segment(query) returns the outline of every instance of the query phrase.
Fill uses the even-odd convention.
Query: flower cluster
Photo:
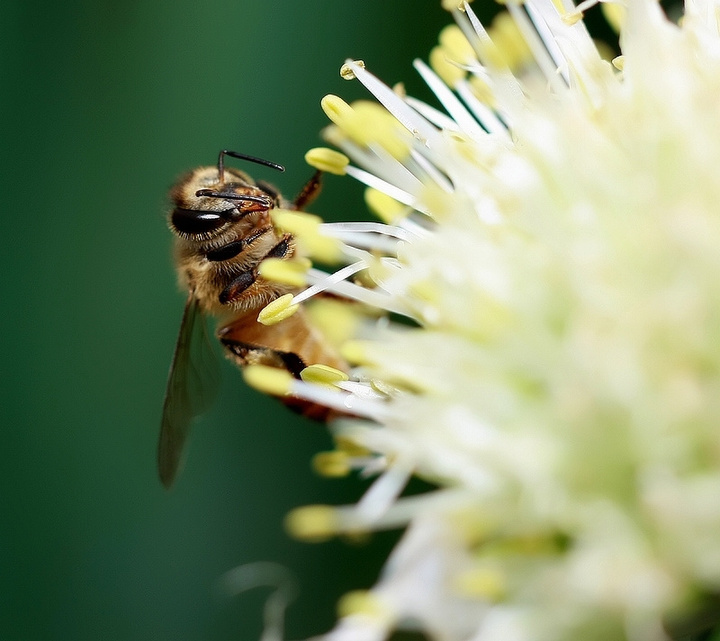
[[[331,124],[325,138],[340,151],[312,150],[307,160],[318,168],[351,176],[367,184],[367,203],[383,222],[328,224],[298,212],[279,212],[275,223],[296,234],[306,255],[343,265],[331,275],[296,261],[267,264],[262,275],[311,286],[264,309],[262,322],[279,322],[303,302],[334,338],[352,367],[347,374],[318,365],[307,369],[302,381],[272,380],[250,368],[248,379],[274,393],[291,393],[352,415],[332,425],[339,449],[318,457],[318,467],[330,475],[356,470],[378,478],[356,506],[302,508],[289,516],[290,531],[309,539],[373,529],[408,526],[375,587],[342,600],[342,618],[327,639],[384,639],[396,628],[416,628],[442,640],[665,639],[672,621],[685,618],[720,586],[720,179],[720,4],[715,0],[688,0],[680,24],[671,23],[653,0],[629,0],[625,11],[616,13],[622,56],[604,61],[583,22],[581,10],[566,0],[508,3],[505,18],[485,30],[467,4],[452,10],[457,24],[443,30],[429,63],[413,63],[443,107],[438,109],[384,85],[357,61],[347,61],[342,75],[360,81],[377,100],[349,105],[334,95],[322,100]],[[437,489],[418,496],[401,496],[412,474],[431,482]],[[314,296],[328,290],[354,304]]]

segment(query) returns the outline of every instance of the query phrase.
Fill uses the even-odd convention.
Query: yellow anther
[[[336,239],[319,234],[298,236],[298,242],[302,250],[314,259],[321,263],[328,264],[334,264],[340,262],[343,256],[342,247],[341,243]]]
[[[267,305],[260,312],[257,319],[260,323],[267,326],[275,324],[293,315],[299,308],[299,304],[292,304],[293,295],[290,292],[276,299]]]
[[[601,4],[601,9],[606,20],[617,34],[619,33],[625,23],[626,15],[626,8],[619,3],[603,2]]]
[[[584,18],[583,13],[579,11],[575,11],[571,12],[567,12],[561,15],[561,21],[567,25],[572,26]]]
[[[325,298],[314,298],[307,302],[306,308],[312,323],[327,339],[331,345],[338,346],[353,337],[361,320],[357,305],[344,300]]]
[[[336,451],[320,452],[313,457],[312,465],[314,469],[320,476],[337,478],[346,476],[351,472],[350,458],[346,452]]]
[[[407,157],[412,140],[410,135],[404,127],[388,112],[379,104],[369,101],[357,101],[351,106],[335,95],[326,95],[321,102],[321,106],[328,117],[341,131],[345,135],[357,144],[364,146],[379,145],[394,157],[401,160]],[[325,138],[334,144],[342,140],[336,132],[328,131]]]
[[[492,89],[485,80],[477,76],[471,76],[469,79],[469,84],[474,96],[482,103],[491,107],[495,107],[496,102],[494,94]]]
[[[335,368],[322,364],[313,364],[303,369],[300,373],[301,379],[306,382],[311,383],[334,387],[336,383],[349,380],[349,376],[344,372]]]
[[[380,145],[396,159],[403,160],[408,156],[411,144],[411,134],[381,105],[373,101],[361,100],[353,103],[354,117],[346,121],[343,125],[346,133],[357,143],[365,146]]]
[[[346,63],[341,66],[340,73],[341,77],[346,80],[352,80],[356,78],[354,71],[350,65]],[[354,63],[360,67],[364,69],[365,68],[365,64],[363,60],[355,60]]]
[[[369,209],[379,218],[384,222],[391,224],[406,216],[408,212],[408,208],[404,205],[393,198],[382,192],[373,188],[367,188],[364,193],[365,202]]]
[[[322,222],[321,218],[317,216],[303,212],[292,210],[278,208],[270,210],[273,222],[282,231],[297,235],[302,235],[308,233],[316,233],[319,226]]]
[[[271,215],[276,226],[281,230],[295,235],[300,248],[305,253],[324,263],[330,264],[338,262],[342,256],[342,245],[337,239],[322,235],[319,230],[322,219],[313,215],[295,211],[278,209],[273,209]]]
[[[289,534],[298,539],[309,542],[321,542],[329,539],[338,533],[339,521],[337,513],[333,507],[325,505],[311,505],[294,509],[285,517],[285,527]]]
[[[264,393],[275,396],[284,396],[289,394],[293,383],[295,379],[288,371],[264,365],[247,365],[242,371],[246,383],[255,389]]]
[[[459,82],[465,79],[467,74],[465,70],[460,67],[449,58],[447,50],[440,46],[436,46],[431,50],[429,58],[430,65],[435,72],[449,87],[453,87]]]
[[[396,391],[397,393],[397,388],[385,382],[380,379],[372,379],[370,382],[371,388],[377,392],[386,396],[392,396]]]
[[[612,59],[612,63],[614,67],[621,71],[624,69],[625,56],[624,55],[620,55]]]
[[[451,24],[442,29],[438,38],[440,46],[444,49],[447,57],[451,60],[461,64],[471,64],[477,62],[475,52],[460,28],[456,24]]]
[[[435,281],[425,280],[418,280],[410,285],[410,290],[413,296],[426,303],[437,303],[440,298],[440,289]]]
[[[361,341],[351,340],[343,344],[340,350],[343,357],[349,362],[355,364],[369,364],[368,356],[366,352],[365,343]]]
[[[490,601],[498,601],[504,598],[507,593],[507,581],[505,575],[495,568],[479,568],[461,573],[456,582],[456,587],[462,595],[472,598],[479,598],[486,599]]]
[[[332,145],[340,148],[348,141],[349,137],[339,126],[331,124],[323,130],[322,134],[325,141]]]
[[[448,11],[452,11],[456,9],[464,11],[464,3],[460,0],[441,0],[441,6],[444,10]],[[467,0],[468,3],[472,2],[472,0]]]
[[[323,147],[317,147],[309,150],[305,155],[305,161],[311,166],[317,169],[330,173],[338,175],[344,175],[349,162],[348,157],[337,151]]]
[[[349,592],[342,596],[338,604],[338,613],[339,617],[356,616],[362,616],[370,618],[383,625],[390,625],[394,620],[394,615],[391,607],[371,591],[361,590]]]
[[[489,63],[500,68],[507,67],[511,70],[516,70],[522,67],[526,62],[532,58],[532,54],[517,25],[508,13],[501,13],[494,19],[488,32],[492,41],[492,45],[486,45],[486,53]]]
[[[277,258],[269,258],[262,261],[258,268],[259,275],[268,280],[279,283],[291,285],[297,287],[301,287],[306,284],[306,274],[311,265],[309,260],[301,258],[289,260]]]
[[[331,121],[339,126],[343,126],[347,120],[353,116],[353,108],[341,98],[333,94],[329,94],[321,99],[321,107],[326,115]]]
[[[336,435],[334,438],[335,445],[338,450],[340,450],[350,457],[366,457],[370,455],[370,451],[366,448],[360,445],[353,439],[345,435]]]

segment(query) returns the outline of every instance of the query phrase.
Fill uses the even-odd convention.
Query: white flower
[[[409,318],[412,325],[352,312],[347,323],[356,337],[343,351],[356,366],[349,380],[293,383],[292,392],[357,415],[334,424],[339,451],[320,460],[333,473],[354,468],[380,477],[356,506],[307,508],[290,516],[291,530],[308,537],[408,525],[407,531],[372,592],[348,599],[344,616],[327,639],[382,639],[397,627],[415,627],[446,640],[664,639],[667,617],[686,617],[700,597],[720,590],[720,75],[720,2],[688,0],[680,27],[668,21],[653,0],[629,0],[620,33],[622,56],[613,65],[602,60],[579,15],[566,1],[563,15],[551,0],[507,4],[510,18],[493,42],[467,5],[453,12],[459,26],[444,30],[430,67],[417,60],[415,66],[443,104],[444,113],[384,85],[358,63],[349,61],[342,72],[363,82],[379,103],[349,105],[330,95],[322,104],[333,122],[326,137],[355,162],[321,150],[309,154],[313,164],[355,177],[369,185],[368,203],[386,222],[292,227],[311,254],[328,234],[339,241],[329,246],[350,265],[331,277],[311,269],[312,289],[280,305],[298,304],[324,289]],[[420,496],[399,496],[413,473],[436,484],[439,489]],[[361,271],[360,284],[344,280]]]

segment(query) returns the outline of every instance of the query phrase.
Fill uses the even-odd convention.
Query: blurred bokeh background
[[[317,144],[325,120],[318,103],[330,91],[351,99],[365,95],[360,86],[341,80],[337,71],[346,57],[364,58],[371,70],[391,84],[403,79],[411,90],[420,86],[410,63],[415,56],[426,56],[440,28],[451,20],[435,0],[368,0],[352,3],[312,0],[270,3],[259,0],[192,0],[26,2],[5,0],[0,19],[0,93],[2,245],[2,445],[0,449],[0,638],[28,640],[258,639],[266,589],[229,599],[217,590],[218,579],[229,569],[258,560],[279,561],[296,575],[302,592],[287,614],[287,638],[301,638],[327,630],[333,624],[337,599],[347,590],[372,585],[396,534],[378,535],[362,545],[336,541],[314,546],[291,541],[282,530],[282,518],[293,507],[309,503],[344,503],[356,499],[365,487],[360,481],[320,480],[310,470],[311,455],[331,445],[325,429],[288,413],[282,406],[244,387],[239,373],[224,363],[224,381],[215,408],[196,425],[184,474],[170,493],[162,490],[155,468],[156,439],[166,378],[184,300],[175,283],[165,219],[167,190],[179,174],[198,164],[212,164],[223,146],[286,164],[286,174],[249,168],[292,195],[312,173],[302,160],[305,150]],[[362,190],[349,179],[331,177],[314,211],[333,218],[363,218]]]

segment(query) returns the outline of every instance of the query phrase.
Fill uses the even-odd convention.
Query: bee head
[[[224,229],[229,225],[254,212],[266,211],[275,206],[277,194],[271,193],[260,187],[246,173],[230,168],[226,169],[223,162],[226,155],[258,163],[284,172],[284,167],[271,162],[225,150],[219,156],[217,167],[201,167],[184,176],[170,192],[174,205],[169,221],[171,229],[177,235],[184,238],[208,238]]]

